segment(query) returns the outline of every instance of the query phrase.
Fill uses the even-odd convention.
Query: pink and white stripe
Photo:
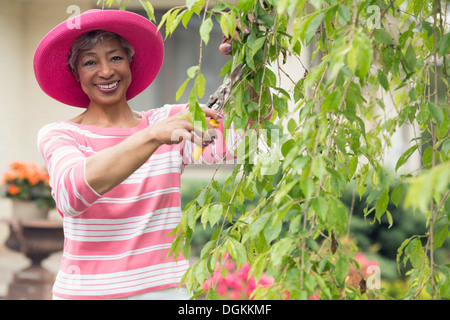
[[[175,236],[166,236],[181,222],[182,212],[180,205],[180,176],[184,165],[193,164],[192,155],[194,146],[189,140],[175,145],[163,145],[137,170],[118,186],[102,196],[95,192],[87,183],[84,175],[86,159],[95,153],[119,143],[134,133],[161,120],[173,115],[187,106],[181,105],[174,106],[168,105],[161,108],[143,112],[141,122],[135,128],[101,128],[64,121],[48,124],[41,129],[38,136],[39,149],[49,171],[52,194],[57,203],[57,209],[63,218],[65,239],[64,251],[60,267],[53,290],[55,296],[72,299],[98,299],[123,297],[178,286],[182,276],[190,264],[182,257],[167,256]],[[200,161],[217,162],[223,159],[227,151],[226,145],[235,146],[239,135],[230,134],[226,144],[223,140],[223,126],[215,143],[206,148]]]

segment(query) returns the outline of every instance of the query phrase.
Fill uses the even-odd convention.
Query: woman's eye
[[[87,60],[89,61],[84,62],[83,66],[90,66],[95,64],[96,63],[92,60]]]
[[[113,59],[111,60],[115,61],[119,61],[123,59],[121,56],[115,56],[111,58]]]

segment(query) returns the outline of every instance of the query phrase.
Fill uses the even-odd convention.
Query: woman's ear
[[[75,78],[77,82],[81,81],[79,79],[78,73],[73,70],[71,70],[71,71]]]

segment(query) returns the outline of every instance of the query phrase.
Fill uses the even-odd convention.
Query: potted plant
[[[13,214],[15,218],[22,219],[42,219],[47,217],[49,209],[55,208],[55,202],[51,195],[51,189],[49,185],[49,178],[47,170],[41,167],[35,162],[13,161],[9,165],[9,170],[4,173],[3,178],[3,196],[12,199]]]

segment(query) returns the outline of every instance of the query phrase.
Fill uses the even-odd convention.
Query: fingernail
[[[223,116],[224,115],[220,114],[219,113],[218,118],[223,118]]]
[[[232,50],[232,45],[231,44],[227,44],[226,47],[226,52],[230,53]]]
[[[247,27],[245,27],[244,32],[244,34],[248,35],[250,32],[249,28]]]

